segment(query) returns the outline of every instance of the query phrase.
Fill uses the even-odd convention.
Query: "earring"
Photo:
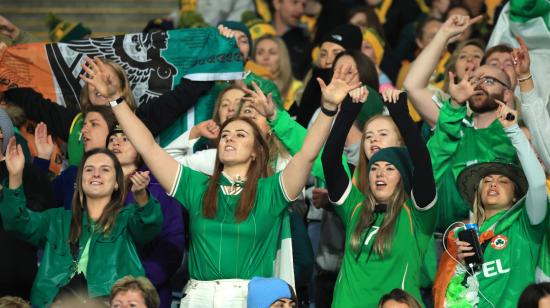
[[[255,161],[256,158],[255,155],[250,156],[252,157],[252,161]]]
[[[118,184],[115,184],[114,189],[116,192],[118,189]]]

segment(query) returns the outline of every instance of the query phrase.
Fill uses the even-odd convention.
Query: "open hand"
[[[357,70],[353,70],[351,64],[347,64],[339,67],[334,73],[331,81],[328,86],[321,78],[316,78],[320,86],[322,94],[322,101],[324,105],[330,105],[329,110],[336,110],[349,92],[361,86],[361,82],[359,80]]]
[[[10,176],[22,176],[24,166],[25,162],[25,157],[21,145],[17,144],[14,136],[9,139],[8,145],[6,151],[6,156],[5,160],[7,169]]]
[[[495,100],[499,106],[496,112],[497,112],[497,117],[503,127],[507,128],[516,124],[517,124],[518,119],[517,115],[517,111],[509,107],[503,102],[499,100]],[[507,115],[511,114],[511,116]]]
[[[54,145],[51,134],[49,136],[47,130],[47,126],[44,122],[40,122],[35,129],[34,139],[38,157],[44,159],[49,160],[54,149]]]
[[[106,64],[97,57],[95,56],[93,60],[88,57],[85,57],[86,64],[80,64],[86,73],[86,75],[81,74],[79,77],[87,83],[91,85],[103,96],[113,100],[121,96],[116,94],[121,92],[121,89],[118,89],[113,81],[114,76],[111,76],[106,68]]]
[[[253,80],[252,84],[254,91],[251,90],[245,87],[242,89],[250,96],[244,97],[243,96],[243,100],[252,102],[252,107],[260,114],[266,118],[272,120],[275,118],[276,113],[276,109],[272,99],[272,94],[270,93],[266,96],[261,90],[257,84]]]
[[[449,93],[455,102],[460,105],[464,105],[470,97],[480,92],[480,90],[476,90],[476,87],[480,84],[483,74],[479,76],[474,76],[472,72],[467,72],[464,77],[459,83],[455,83],[455,75],[453,72],[449,72]]]

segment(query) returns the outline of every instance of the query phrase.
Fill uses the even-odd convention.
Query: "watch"
[[[122,96],[121,96],[115,100],[109,102],[109,103],[111,107],[115,107],[116,106],[124,101],[124,97]]]

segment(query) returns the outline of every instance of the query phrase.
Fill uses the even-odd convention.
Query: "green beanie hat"
[[[413,169],[413,165],[409,154],[407,148],[403,147],[388,147],[380,150],[373,155],[369,161],[368,165],[367,170],[370,170],[371,166],[376,162],[382,161],[390,163],[396,167],[400,173],[404,186],[406,194],[410,194],[411,188],[412,177]]]

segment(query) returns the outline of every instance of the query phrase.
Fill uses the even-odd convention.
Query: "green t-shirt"
[[[477,277],[479,281],[479,289],[487,299],[493,303],[494,307],[505,308],[517,307],[517,303],[522,292],[528,285],[535,282],[535,271],[546,226],[546,219],[538,225],[531,226],[525,206],[525,198],[509,210],[498,213],[483,223],[480,227],[481,233],[494,228],[494,235],[486,247],[483,256],[484,262]],[[480,295],[478,308],[486,308],[493,307]]]
[[[432,235],[436,217],[436,209],[433,204],[423,209],[417,208],[410,198],[401,210],[395,224],[394,234],[391,249],[382,257],[373,251],[367,263],[368,256],[380,226],[384,219],[384,215],[379,215],[369,233],[361,236],[365,243],[359,258],[357,258],[358,253],[351,245],[351,239],[360,218],[360,214],[365,197],[355,186],[351,185],[351,190],[341,205],[335,207],[336,211],[346,226],[346,244],[343,263],[336,283],[332,307],[343,307],[347,308],[360,307],[376,307],[380,297],[395,288],[402,288],[421,302],[420,289],[420,275],[423,257]]]
[[[281,237],[283,219],[290,201],[286,195],[281,184],[280,172],[270,177],[259,179],[254,207],[245,221],[237,223],[235,217],[235,212],[240,196],[238,183],[234,183],[222,174],[218,194],[218,206],[215,218],[211,219],[203,217],[203,196],[206,191],[210,178],[203,174],[186,167],[180,165],[178,173],[174,186],[170,195],[177,199],[188,211],[191,236],[189,258],[189,272],[191,278],[199,280],[233,279],[249,279],[255,276],[270,277],[274,275],[274,262]],[[230,194],[227,189],[232,186],[238,191],[234,194]]]

